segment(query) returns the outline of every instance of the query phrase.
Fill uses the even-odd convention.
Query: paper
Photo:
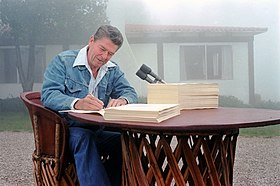
[[[98,111],[86,110],[66,110],[58,111],[62,113],[65,112],[83,113],[94,114],[94,113],[102,115],[105,120],[127,121],[149,122],[154,122],[158,123],[165,120],[178,115],[180,114],[180,109],[178,104],[126,104],[128,105],[124,105],[116,107],[111,107],[103,109]]]
[[[58,112],[63,113],[67,112],[80,113],[96,113],[101,115],[104,116],[104,114],[105,110],[103,109],[102,109],[98,111],[94,110],[77,110],[71,109],[73,110],[62,110]]]

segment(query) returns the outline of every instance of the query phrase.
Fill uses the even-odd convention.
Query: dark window
[[[214,79],[218,80],[233,79],[232,51],[232,47],[229,45],[201,45],[197,46],[180,46],[180,76],[181,80],[210,80]]]
[[[16,64],[17,61],[16,52],[15,48],[0,48],[0,83],[20,83],[19,75],[18,72]],[[34,82],[37,83],[42,83],[43,77],[43,73],[45,69],[45,62],[46,58],[45,49],[44,47],[38,47],[38,45],[35,49],[35,56],[34,77]],[[21,47],[21,57],[24,74],[26,77],[29,66],[28,65],[29,48],[27,47]]]
[[[17,83],[17,75],[16,62],[15,49],[11,48],[7,48],[5,49],[0,49],[0,82],[3,83]]]

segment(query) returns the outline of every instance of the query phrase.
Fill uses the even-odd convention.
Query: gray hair
[[[110,25],[103,25],[99,27],[94,35],[94,40],[98,40],[105,37],[110,39],[115,45],[119,46],[119,49],[122,45],[123,41],[123,37],[121,33],[118,28],[115,27]]]

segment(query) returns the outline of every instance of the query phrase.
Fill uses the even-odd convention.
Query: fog
[[[125,9],[130,11],[126,11],[118,12],[121,18],[123,15],[128,23],[172,25],[189,25],[212,26],[254,27],[259,27],[268,28],[267,32],[254,36],[254,58],[255,92],[256,94],[261,96],[261,99],[279,101],[280,99],[280,54],[279,43],[280,3],[276,0],[190,0],[175,0],[171,1],[151,0],[142,0],[122,1],[120,0],[109,8],[111,13],[114,14],[112,21],[114,23],[119,24],[115,9],[121,10],[125,3],[131,5],[131,2],[138,3],[140,2],[141,6],[130,7]],[[137,18],[138,14],[147,16],[142,16],[142,19]]]
[[[199,26],[232,27],[246,27],[267,28],[266,32],[254,36],[254,78],[255,92],[261,99],[265,100],[280,101],[280,63],[279,45],[280,3],[276,0],[169,0],[109,0],[107,4],[106,14],[110,23],[120,29],[125,37],[125,24],[132,24],[167,25],[190,25]],[[113,58],[119,63],[128,78],[139,94],[145,96],[146,94],[146,82],[136,77],[135,73],[143,62],[151,67],[157,74],[158,70],[156,59],[154,56],[154,45],[132,45],[126,38],[124,45]],[[3,75],[5,66],[8,60],[4,57],[7,48],[14,48],[7,43],[5,43],[0,38],[0,60],[1,80],[0,87],[1,91],[0,98],[15,97],[19,95],[23,90],[19,82],[18,75],[14,81],[10,81]],[[64,49],[58,43],[46,46],[41,43],[39,45],[48,52],[43,51],[42,55],[46,64],[41,65],[38,70],[35,63],[35,73],[40,72],[35,77],[42,76],[42,72],[52,57]],[[173,61],[166,57],[164,62],[165,66],[164,71],[164,77],[167,82],[183,82],[176,75],[177,71],[173,71],[175,63],[180,63],[177,59]],[[243,100],[248,101],[248,96],[244,95],[242,88],[247,89],[244,85],[239,85],[243,88],[238,87],[238,82],[234,91],[227,88],[227,81],[217,80],[221,86],[221,94],[229,95],[229,92]],[[69,49],[78,49],[86,44],[87,40],[79,44],[75,43],[70,44]],[[233,78],[242,79],[247,79],[249,75],[236,73]],[[32,90],[40,90],[41,85],[41,81],[35,82]],[[0,31],[4,32],[8,28],[2,25],[0,20]],[[88,18],[88,25],[92,24]],[[168,49],[164,54],[170,51]],[[246,69],[248,65],[244,64]],[[89,35],[84,37],[89,38]]]

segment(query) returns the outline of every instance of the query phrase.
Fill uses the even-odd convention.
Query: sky
[[[266,25],[267,18],[272,12],[277,13],[279,17],[279,3],[277,0],[137,0],[139,1],[143,1],[147,8],[150,12],[153,18],[163,24],[169,24],[189,22],[196,23],[198,21],[201,23],[207,23],[213,25],[225,24],[226,23],[232,25],[238,25],[242,24],[256,26]],[[274,17],[279,23],[279,18]]]

